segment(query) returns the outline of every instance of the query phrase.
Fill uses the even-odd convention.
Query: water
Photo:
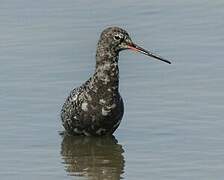
[[[0,148],[0,178],[5,180],[12,179],[52,179],[56,180],[69,179],[155,179],[159,180],[168,179],[216,180],[224,178],[224,124],[223,120],[224,114],[224,81],[223,77],[224,73],[223,49],[224,45],[224,4],[222,0],[210,1],[174,1],[137,1],[132,0],[104,2],[96,0],[91,1],[27,0],[16,1],[16,0],[7,1],[1,0],[0,5],[0,70],[1,74],[0,79],[0,135],[1,139]],[[110,25],[116,25],[127,29],[134,41],[147,49],[153,50],[163,56],[172,60],[172,66],[132,52],[122,52],[120,56],[120,90],[125,103],[125,113],[121,125],[112,138],[73,138],[60,136],[59,132],[63,130],[60,120],[60,110],[65,98],[70,90],[84,81],[91,75],[94,69],[95,46],[102,29]]]

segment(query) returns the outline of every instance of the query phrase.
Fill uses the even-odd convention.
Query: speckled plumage
[[[62,122],[64,127],[69,134],[90,136],[95,135],[93,136],[111,134],[116,130],[120,123],[123,116],[124,111],[124,107],[122,98],[119,93],[119,77],[118,58],[120,50],[129,49],[135,50],[163,61],[168,62],[160,57],[146,51],[133,43],[130,38],[126,31],[118,27],[111,27],[106,29],[102,32],[97,46],[96,59],[96,65],[95,72],[92,77],[88,80],[81,86],[72,90],[70,94],[66,100],[62,108],[61,115]]]

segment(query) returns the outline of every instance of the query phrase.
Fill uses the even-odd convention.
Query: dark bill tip
[[[151,52],[146,50],[135,44],[130,44],[132,45],[128,45],[128,49],[130,49],[141,53],[154,58],[167,63],[170,64],[172,63],[168,60],[162,57]]]

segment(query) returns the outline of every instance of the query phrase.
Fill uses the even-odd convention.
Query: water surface
[[[224,178],[224,119],[224,78],[224,53],[223,49],[224,45],[224,2],[220,0],[210,1],[178,1],[174,0],[168,1],[163,0],[155,1],[137,1],[132,0],[104,2],[98,0],[88,1],[31,0],[11,1],[2,0],[0,4],[0,70],[1,74],[0,79],[0,135],[1,139],[0,148],[0,177],[5,180],[12,179],[52,179],[56,180],[69,179],[151,179],[162,180],[173,179],[218,180]],[[125,105],[125,113],[121,125],[115,133],[115,137],[98,139],[94,138],[63,137],[58,134],[63,130],[60,120],[60,110],[64,100],[72,88],[78,86],[88,78],[93,72],[95,64],[95,49],[101,30],[110,25],[120,26],[127,29],[134,41],[147,49],[153,50],[172,61],[172,65],[159,62],[145,56],[126,51],[120,54],[120,89]]]

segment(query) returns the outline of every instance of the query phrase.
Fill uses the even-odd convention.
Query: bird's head
[[[98,48],[103,50],[107,50],[109,52],[113,52],[118,53],[122,50],[124,50],[129,49],[134,51],[139,52],[146,55],[165,62],[171,64],[171,62],[151,52],[144,49],[132,42],[132,41],[128,33],[124,30],[118,27],[108,27],[110,28],[106,28],[101,34],[100,39],[98,44]]]

